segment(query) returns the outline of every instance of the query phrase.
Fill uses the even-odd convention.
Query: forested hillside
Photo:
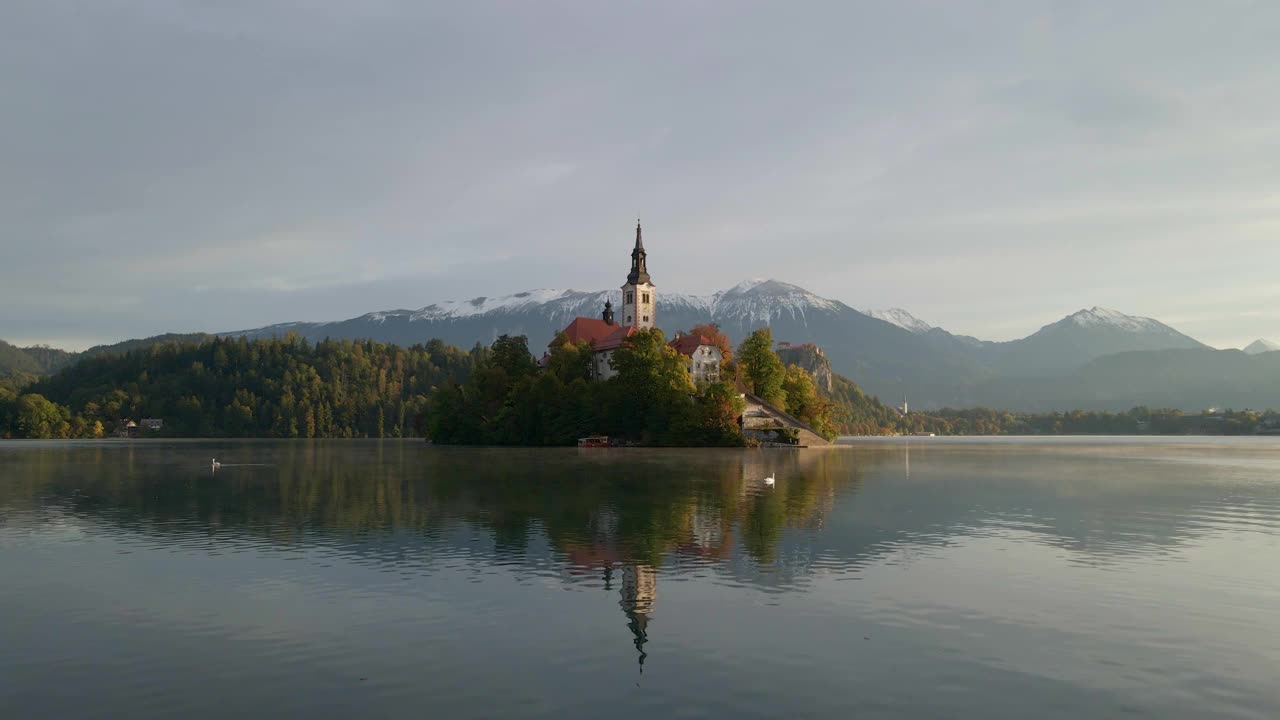
[[[909,421],[896,410],[883,402],[878,398],[864,393],[858,385],[844,376],[833,374],[832,389],[828,394],[835,406],[835,415],[841,435],[880,435],[910,432],[914,429]]]
[[[65,351],[41,346],[25,347],[18,347],[0,339],[0,377],[15,375],[42,375],[56,370],[70,362],[74,355]]]
[[[1042,412],[1067,409],[1099,411],[1143,406],[1182,409],[1197,412],[1209,408],[1280,408],[1280,353],[1247,354],[1238,350],[1173,349],[1122,353],[1101,357],[1060,378],[1033,380],[1013,380],[981,385],[975,390],[976,404],[1019,411]]]
[[[0,432],[12,437],[93,437],[109,431],[120,418],[163,418],[165,435],[189,437],[392,437],[412,434],[412,419],[423,411],[427,397],[433,386],[450,380],[463,381],[486,351],[465,352],[437,341],[408,348],[372,342],[324,341],[313,345],[295,337],[251,341],[219,339],[201,343],[168,343],[148,346],[124,354],[90,358],[18,391],[0,389]]]
[[[0,438],[94,438],[111,433],[122,419],[161,418],[165,424],[160,436],[311,438],[422,436],[415,420],[427,421],[437,441],[467,443],[568,444],[583,434],[603,432],[657,444],[735,444],[739,439],[730,423],[736,395],[728,385],[697,389],[672,379],[685,373],[657,333],[640,347],[622,354],[623,379],[609,384],[586,381],[586,348],[559,347],[546,371],[537,372],[523,340],[501,358],[482,346],[467,352],[436,341],[408,348],[374,342],[328,341],[312,344],[299,338],[179,340],[148,344],[123,354],[88,357],[42,380],[23,372],[0,378]],[[926,432],[941,434],[1073,434],[1192,433],[1225,434],[1280,431],[1280,416],[1273,412],[1244,411],[1196,414],[1142,407],[1124,413],[1084,412],[1025,414],[975,408],[904,414],[864,392],[851,380],[835,373],[815,346],[793,347],[779,359],[767,329],[750,335],[726,363],[727,376],[827,434],[872,435]],[[1248,382],[1244,369],[1271,365],[1272,358],[1253,359],[1235,352],[1238,372],[1222,381]],[[1227,356],[1222,352],[1190,350],[1183,353],[1186,362]],[[1143,361],[1144,372],[1158,378],[1177,369]],[[721,335],[713,325],[699,327],[700,334]],[[1143,379],[1135,374],[1132,387],[1141,387]],[[1088,396],[1077,390],[1078,404]]]
[[[166,333],[139,339],[132,339],[110,344],[97,345],[74,355],[73,359],[80,359],[110,355],[117,355],[157,345],[172,344],[198,344],[215,339],[215,335],[204,333]]]

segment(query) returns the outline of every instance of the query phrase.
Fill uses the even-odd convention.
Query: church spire
[[[638,218],[636,229],[636,237],[634,249],[631,254],[632,260],[631,269],[626,281],[631,285],[647,284],[651,282],[647,271],[646,252],[643,245],[641,225]]]

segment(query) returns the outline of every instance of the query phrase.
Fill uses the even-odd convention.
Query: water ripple
[[[1266,444],[1140,444],[1111,443],[948,445],[925,449],[867,445],[826,452],[639,452],[586,456],[575,451],[434,450],[417,443],[219,443],[218,455],[263,464],[210,477],[195,465],[210,449],[198,443],[5,445],[0,450],[0,586],[0,717],[223,717],[236,714],[285,716],[624,717],[1280,717],[1274,670],[1280,666],[1280,580],[1273,567],[1280,550],[1280,452]]]

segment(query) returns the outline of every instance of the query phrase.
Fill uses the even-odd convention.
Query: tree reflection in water
[[[852,453],[840,451],[749,450],[699,451],[633,450],[582,451],[429,448],[419,443],[297,442],[212,445],[110,444],[52,447],[25,454],[20,480],[0,486],[0,509],[36,506],[123,526],[161,542],[183,543],[195,535],[205,542],[245,535],[286,545],[323,543],[392,564],[415,563],[428,573],[440,545],[458,542],[452,530],[460,525],[486,532],[494,539],[490,557],[475,557],[476,562],[526,563],[551,561],[572,576],[602,573],[607,589],[620,571],[620,601],[643,671],[660,570],[670,559],[715,566],[741,555],[760,566],[773,565],[784,528],[818,528],[834,500],[837,481],[849,489],[860,473]],[[210,476],[206,466],[210,454],[246,465]],[[543,535],[554,553],[551,558],[530,557],[530,539]],[[67,476],[67,465],[92,465],[94,471]],[[480,553],[474,546],[450,548],[454,552]],[[776,475],[777,486],[764,486],[763,477]]]

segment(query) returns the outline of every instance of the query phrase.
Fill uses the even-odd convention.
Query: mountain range
[[[1280,371],[1280,354],[1268,357],[1262,340],[1247,351],[1216,350],[1156,320],[1098,307],[1083,309],[1016,341],[995,342],[949,333],[899,308],[861,311],[779,280],[751,280],[709,295],[661,293],[658,300],[658,324],[669,332],[715,321],[736,343],[758,327],[769,326],[776,340],[821,345],[836,372],[854,379],[868,392],[894,402],[902,398],[921,408],[983,405],[1015,410],[1084,409],[1120,410],[1158,400],[1161,405],[1197,410],[1210,405],[1280,407]],[[416,310],[386,310],[335,322],[295,322],[221,334],[250,337],[270,337],[292,332],[309,339],[364,338],[409,345],[435,338],[463,347],[490,342],[502,334],[526,335],[535,353],[576,316],[598,317],[606,300],[618,301],[617,292],[539,289],[502,296],[436,303]],[[1143,368],[1161,368],[1161,372],[1143,373]]]
[[[904,309],[860,310],[778,280],[750,280],[707,296],[662,292],[658,299],[658,324],[670,333],[706,322],[716,322],[736,344],[758,327],[771,327],[775,340],[821,345],[834,371],[852,379],[868,392],[895,404],[907,399],[916,408],[985,406],[1013,410],[1124,410],[1139,404],[1197,410],[1207,407],[1280,407],[1280,346],[1262,339],[1241,350],[1216,350],[1156,320],[1098,307],[1082,309],[1016,341],[994,342],[952,333],[923,321]],[[598,317],[607,299],[619,304],[618,292],[539,289],[502,296],[433,303],[416,310],[386,310],[333,322],[294,322],[219,334],[224,336],[271,337],[293,332],[307,339],[367,339],[409,345],[437,338],[459,347],[487,344],[503,334],[527,336],[535,353],[576,316]],[[0,341],[0,374],[10,370],[33,375],[46,374],[82,358],[128,350],[141,345],[208,338],[202,334],[173,334],[96,347],[79,354],[44,348],[19,348]]]

